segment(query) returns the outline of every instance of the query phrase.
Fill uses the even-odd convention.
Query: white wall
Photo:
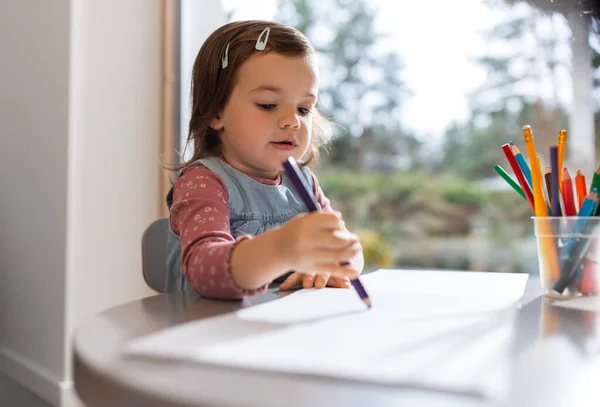
[[[141,237],[144,230],[158,214],[160,133],[161,129],[161,0],[106,0],[100,1],[72,0],[69,157],[68,230],[68,273],[67,332],[72,332],[73,328],[90,315],[113,305],[150,294],[141,276]]]
[[[160,145],[161,0],[105,0],[101,1],[73,0],[0,2],[0,47],[2,58],[0,66],[0,199],[0,369],[56,406],[61,404],[61,388],[69,388],[71,358],[70,335],[78,324],[102,309],[151,294],[141,278],[140,240],[143,230],[158,214],[158,157]]]
[[[49,2],[15,1],[0,3],[0,163],[0,368],[18,381],[27,381],[47,398],[56,392],[55,384],[63,379],[64,369],[63,346],[65,338],[65,270],[67,202],[69,43],[69,0],[58,0]]]

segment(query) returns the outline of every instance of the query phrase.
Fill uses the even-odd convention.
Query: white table
[[[122,354],[122,346],[127,341],[187,321],[210,317],[278,298],[279,294],[271,290],[266,294],[241,301],[215,301],[203,299],[192,293],[179,293],[155,296],[136,301],[102,312],[77,329],[74,341],[74,383],[79,396],[88,407],[175,406],[332,406],[486,406],[495,405],[490,400],[411,389],[351,383],[338,380],[244,371],[236,369],[203,366],[199,364],[136,359]],[[528,282],[515,328],[515,345],[510,362],[513,370],[510,397],[506,406],[530,406],[600,405],[598,385],[589,385],[595,375],[596,383],[600,383],[600,366],[595,356],[600,343],[596,313],[553,306],[540,295],[539,279],[531,277]],[[542,318],[558,322],[558,330],[552,335],[543,334]]]

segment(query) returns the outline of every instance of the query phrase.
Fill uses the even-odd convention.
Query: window
[[[560,128],[570,131],[564,163],[572,175],[580,167],[590,180],[597,162],[596,145],[600,115],[600,42],[594,2],[539,0],[464,0],[460,6],[444,0],[405,3],[392,0],[227,0],[211,2],[219,19],[199,15],[207,34],[227,20],[272,19],[299,28],[320,52],[322,83],[319,107],[341,125],[334,141],[315,170],[326,194],[344,215],[348,225],[361,236],[368,270],[381,267],[432,268],[524,272],[537,272],[537,261],[529,206],[493,172],[496,163],[508,168],[500,146],[511,139],[525,152],[521,128],[531,124],[543,165],[548,165],[548,147],[556,142]],[[182,69],[191,69],[192,58],[184,59],[182,51]],[[182,110],[182,134],[186,128],[187,109]],[[189,93],[189,78],[183,83],[182,94]]]

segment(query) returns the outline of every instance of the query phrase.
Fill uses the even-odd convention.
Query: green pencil
[[[514,190],[524,199],[526,199],[522,189],[511,177],[500,165],[495,165],[494,169]]]
[[[598,167],[594,173],[593,176],[590,188],[590,191],[595,188],[599,190],[600,192],[600,166],[598,166]]]
[[[600,192],[600,166],[598,166],[595,172],[594,172],[590,188],[590,191],[595,188],[599,190]],[[600,214],[600,205],[597,205],[593,212],[592,211],[592,216],[599,216]]]

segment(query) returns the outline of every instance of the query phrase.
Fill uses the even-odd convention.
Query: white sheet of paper
[[[390,385],[408,385],[424,388],[501,398],[508,386],[508,362],[517,304],[524,290],[528,275],[520,274],[382,270],[360,278],[373,303],[373,309],[367,310],[354,291],[338,289],[303,290],[278,300],[243,309],[235,313],[188,323],[131,341],[126,348],[128,353],[182,359],[265,371],[306,374]]]

